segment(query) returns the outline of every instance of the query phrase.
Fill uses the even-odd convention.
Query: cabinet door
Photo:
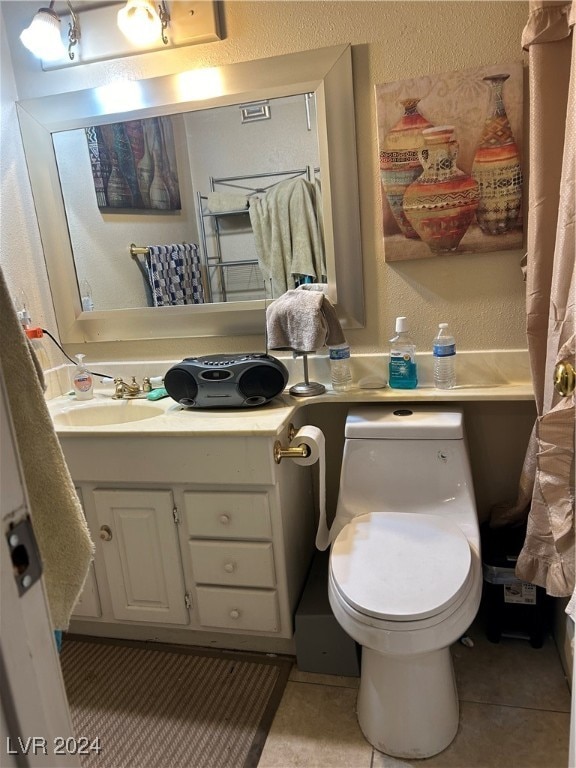
[[[72,612],[72,616],[81,617],[97,618],[101,616],[101,609],[96,577],[93,564],[91,562],[82,592]],[[75,488],[83,508],[84,506],[82,491],[79,487]]]
[[[101,616],[100,603],[93,563],[91,563],[82,592],[71,614],[76,617],[85,617],[96,618]]]
[[[186,624],[190,620],[186,603],[177,530],[173,514],[174,505],[171,490],[99,490],[94,491],[101,546],[110,589],[113,614],[117,619],[172,624]]]

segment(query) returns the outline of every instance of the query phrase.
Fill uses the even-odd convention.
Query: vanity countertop
[[[328,388],[324,394],[312,397],[293,397],[286,391],[264,406],[242,409],[184,409],[170,397],[152,402],[142,399],[113,401],[110,394],[97,392],[92,400],[78,402],[70,394],[48,400],[48,408],[54,420],[56,433],[62,436],[97,436],[130,435],[207,437],[228,434],[239,436],[275,436],[280,434],[294,417],[295,412],[305,406],[330,403],[337,404],[410,402],[433,402],[444,403],[490,401],[530,401],[534,399],[532,385],[524,383],[489,386],[477,386],[463,385],[444,391],[425,386],[412,390],[394,390],[387,387],[379,389],[362,389],[355,387],[344,393],[335,392]],[[154,417],[110,423],[88,423],[78,424],[66,423],[67,414],[99,410],[103,414],[110,406],[121,409],[130,417],[131,409],[153,407]],[[100,419],[95,417],[94,422],[107,420],[105,415]]]

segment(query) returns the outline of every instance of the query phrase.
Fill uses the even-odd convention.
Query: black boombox
[[[285,389],[288,379],[288,371],[282,362],[270,355],[262,353],[248,353],[246,354],[225,355],[221,354],[187,358],[178,364],[169,369],[164,378],[164,386],[171,397],[185,407],[202,408],[230,408],[262,406]]]

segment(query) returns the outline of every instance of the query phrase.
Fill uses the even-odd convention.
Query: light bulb
[[[151,43],[158,39],[161,35],[162,25],[157,11],[149,0],[129,0],[123,8],[118,12],[117,19],[117,23],[119,28],[125,36],[135,44],[146,45]]]
[[[31,24],[20,34],[20,40],[27,49],[37,57],[45,61],[54,61],[66,56],[66,48],[61,38],[60,29],[60,20],[56,13],[49,8],[40,8],[32,20]]]

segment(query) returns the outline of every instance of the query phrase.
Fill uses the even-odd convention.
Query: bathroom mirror
[[[238,113],[238,122],[263,120],[242,128],[262,128],[273,108],[296,102],[306,117],[315,145],[302,162],[309,172],[316,172],[321,182],[321,211],[329,295],[345,328],[363,326],[363,298],[351,57],[350,45],[329,48],[145,80],[117,83],[102,87],[18,102],[17,107],[61,340],[65,343],[179,337],[241,335],[263,332],[265,299],[247,297],[244,301],[218,295],[209,303],[182,306],[150,307],[141,299],[123,304],[120,298],[111,307],[97,298],[93,311],[84,311],[79,285],[97,280],[99,262],[103,271],[122,261],[125,276],[117,278],[116,284],[128,286],[128,280],[144,281],[130,250],[130,242],[122,242],[106,266],[110,248],[103,242],[89,237],[97,230],[89,224],[80,225],[89,230],[83,261],[75,253],[78,225],[77,196],[58,175],[69,159],[61,141],[67,136],[86,142],[86,128],[159,118],[173,120],[175,135],[191,133],[184,121],[196,126],[220,118],[232,106]],[[153,241],[154,221],[167,233],[173,212],[164,210],[150,225],[150,211],[100,213],[116,224],[121,216],[132,222],[133,240],[144,246]],[[188,198],[186,215],[193,226],[191,240],[195,240],[202,202],[196,197],[209,191],[194,189],[187,166],[195,166],[191,157],[188,162],[178,164],[181,193]],[[277,140],[275,161],[279,170],[293,170],[285,135]],[[243,153],[258,158],[258,146]],[[161,242],[179,242],[182,238],[166,236]],[[143,225],[138,233],[138,215]],[[235,249],[242,256],[242,244]]]

